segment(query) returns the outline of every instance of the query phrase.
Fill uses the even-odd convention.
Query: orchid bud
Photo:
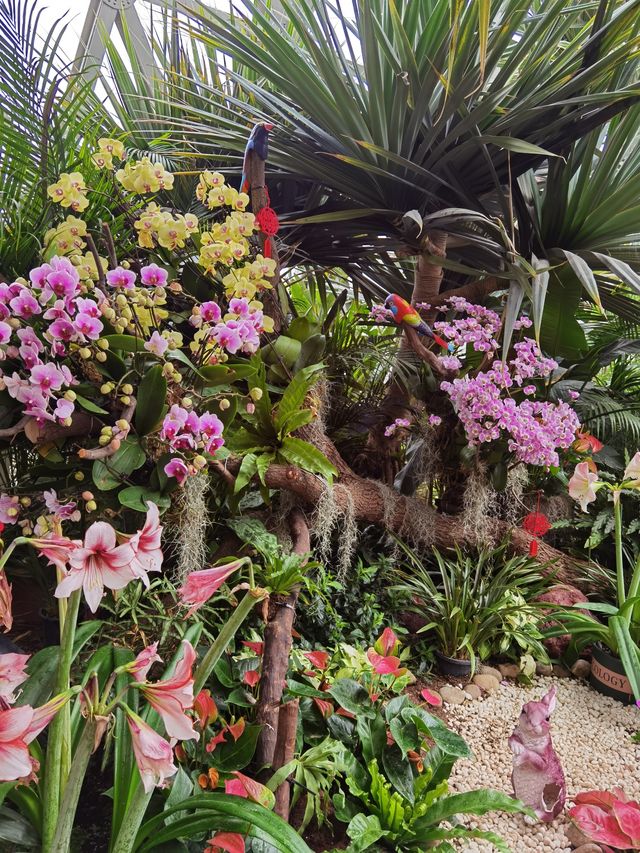
[[[91,350],[87,347],[83,347],[79,349],[79,354],[82,359],[87,360],[91,357]]]
[[[115,452],[116,451],[120,448],[121,444],[121,442],[119,438],[113,438],[109,444],[110,449]]]
[[[249,414],[253,414],[255,411],[255,404],[251,402],[246,404],[246,412]]]
[[[85,475],[84,472],[80,471],[76,471],[74,474],[74,479],[79,482],[81,482],[85,479]]]
[[[230,401],[228,399],[224,398],[223,399],[219,401],[219,407],[221,411],[225,411],[229,409],[231,405]]]
[[[123,394],[128,395],[132,394],[134,389],[132,385],[128,383],[126,383],[121,386],[121,390]]]
[[[131,403],[131,399],[129,395],[124,395],[120,397],[120,401],[123,405],[127,406]]]
[[[114,383],[110,382],[105,382],[107,383],[102,384],[100,388],[100,392],[105,395],[107,395],[111,393],[115,386]]]
[[[25,497],[20,498],[20,504],[24,507],[29,507],[31,504],[31,498],[25,496]]]
[[[81,496],[83,500],[88,501],[92,500],[94,497],[93,493],[89,491],[85,490],[86,491],[83,491]]]
[[[104,338],[100,338],[97,342],[97,346],[101,349],[104,350],[108,350],[110,345],[109,346],[109,341]]]
[[[77,396],[75,392],[69,389],[63,395],[66,400],[73,402],[77,399]]]
[[[257,387],[250,389],[249,394],[252,400],[257,402],[262,399],[263,393],[262,389]]]
[[[104,447],[109,444],[111,440],[110,436],[106,435],[102,435],[98,438],[98,442],[99,446]]]
[[[91,500],[86,503],[85,508],[87,512],[92,512],[96,510],[97,508],[97,504],[95,500]]]
[[[123,260],[120,265],[123,269],[130,269],[130,262],[126,260]]]
[[[118,419],[120,420],[116,421],[115,425],[119,430],[124,431],[129,431],[130,427],[130,425],[128,421],[124,419]]]

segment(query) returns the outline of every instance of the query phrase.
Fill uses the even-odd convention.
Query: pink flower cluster
[[[498,346],[497,337],[501,324],[500,315],[482,306],[473,304],[461,297],[451,297],[446,301],[450,307],[457,312],[466,314],[466,317],[459,317],[449,321],[441,321],[434,323],[434,329],[444,338],[453,343],[456,347],[471,344],[475,351],[484,352],[491,352],[496,350]]]
[[[209,339],[232,355],[241,352],[248,354],[256,353],[260,345],[260,336],[264,329],[264,313],[260,308],[250,302],[246,297],[230,299],[228,313],[223,316],[219,305],[213,301],[204,302],[199,307],[199,312],[192,315],[190,322],[197,328],[205,330]]]
[[[2,385],[12,397],[23,405],[24,414],[36,418],[37,422],[52,421],[67,423],[74,410],[73,399],[65,398],[65,390],[78,383],[67,366],[58,364],[53,359],[65,357],[70,342],[81,344],[98,339],[103,329],[100,309],[95,300],[83,297],[78,272],[68,259],[55,256],[51,261],[31,270],[29,286],[20,281],[9,284],[0,284],[0,342],[2,359],[16,360],[20,370],[2,375]],[[37,316],[41,316],[43,330],[42,339],[29,324]],[[17,341],[12,342],[14,328]]]
[[[447,392],[464,427],[469,444],[476,445],[506,438],[509,451],[520,461],[530,465],[554,466],[559,463],[557,448],[568,448],[574,440],[579,421],[576,414],[566,402],[553,403],[525,400],[518,402],[509,395],[509,389],[534,376],[545,376],[557,366],[554,361],[543,357],[534,340],[528,339],[515,345],[516,356],[507,364],[497,363],[488,371],[442,383],[441,388]],[[535,386],[525,386],[525,393],[535,392]]]
[[[385,428],[384,433],[385,437],[390,437],[394,435],[398,429],[403,428],[408,428],[411,423],[409,419],[405,418],[397,418]]]
[[[223,433],[223,423],[216,415],[207,412],[199,416],[195,411],[189,411],[175,403],[164,419],[160,433],[160,438],[166,441],[172,451],[183,452],[191,452],[202,451],[213,454],[224,444]],[[173,458],[165,465],[164,470],[167,476],[175,477],[181,485],[187,476],[198,471],[196,467],[190,466],[180,458]]]

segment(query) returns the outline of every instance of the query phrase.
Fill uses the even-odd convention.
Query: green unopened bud
[[[81,482],[85,479],[85,475],[84,472],[80,471],[76,471],[74,474],[74,479],[79,482]]]
[[[130,262],[127,260],[123,260],[120,265],[122,268],[126,269],[130,269]]]
[[[79,349],[79,354],[82,359],[87,360],[92,357],[91,356],[91,350],[87,347],[83,347]]]
[[[206,458],[201,455],[196,455],[193,459],[193,464],[195,468],[199,470],[206,466],[207,462]]]
[[[257,402],[263,397],[263,393],[262,389],[257,387],[250,389],[249,394],[252,400]]]
[[[97,508],[97,504],[95,500],[90,500],[85,504],[85,508],[87,512],[92,512],[96,510]]]
[[[172,379],[174,369],[172,365],[166,362],[162,369],[162,373],[165,379]]]
[[[107,425],[106,425],[101,428],[101,434],[110,435],[111,437],[113,431],[111,426]]]
[[[127,305],[127,299],[125,295],[121,293],[120,293],[116,295],[115,301],[116,305],[120,307],[126,307]]]
[[[95,357],[97,361],[102,363],[106,362],[107,358],[107,354],[103,351],[100,351],[96,352]]]
[[[190,408],[193,406],[193,402],[191,398],[187,397],[183,397],[181,401],[181,405],[185,408]]]
[[[219,407],[221,411],[225,411],[229,409],[231,405],[230,401],[226,398],[223,398],[223,399],[219,401]]]
[[[31,498],[30,498],[26,496],[21,498],[20,499],[20,504],[24,507],[29,507],[31,504]]]

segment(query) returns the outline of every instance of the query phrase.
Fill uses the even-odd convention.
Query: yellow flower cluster
[[[87,232],[87,224],[81,219],[69,215],[64,222],[46,232],[44,238],[44,259],[57,255],[65,255],[81,251],[86,247],[83,238]]]
[[[196,188],[196,197],[207,207],[211,210],[226,206],[243,213],[250,200],[246,193],[239,192],[232,187],[226,185],[224,176],[220,173],[206,171],[200,174],[199,182]]]
[[[104,168],[113,169],[113,158],[120,160],[124,159],[124,146],[122,142],[111,138],[100,138],[98,141],[99,151],[93,154],[92,157],[94,164],[100,168]]]
[[[69,207],[76,212],[80,212],[86,209],[89,203],[86,194],[87,189],[83,175],[79,172],[73,172],[71,173],[61,173],[59,181],[47,187],[47,193],[54,203],[58,203],[63,207]]]
[[[108,308],[103,311],[104,316],[113,326],[116,333],[130,332],[136,335],[141,329],[145,337],[149,335],[159,322],[167,319],[169,315],[167,310],[161,306],[166,305],[166,293],[164,288],[158,287],[152,289],[137,287],[132,290],[118,293],[114,298],[115,308]],[[168,340],[170,349],[179,348],[183,345],[181,333],[171,331],[163,335]]]
[[[250,213],[234,211],[224,221],[213,225],[211,230],[202,234],[199,262],[206,272],[214,272],[218,264],[222,263],[228,266],[249,254],[250,248],[247,238],[256,230],[255,217]]]
[[[160,165],[152,163],[149,157],[144,157],[140,160],[126,163],[123,169],[119,169],[116,173],[116,178],[126,190],[140,194],[156,192],[163,190],[169,190],[173,188],[174,176]]]
[[[272,259],[258,255],[255,260],[240,267],[233,268],[223,277],[222,281],[227,298],[242,298],[253,299],[257,292],[273,288],[266,278],[275,275],[276,262]]]
[[[83,255],[79,254],[70,256],[70,260],[76,268],[79,274],[80,280],[84,282],[90,280],[94,282],[98,279],[98,272],[95,260],[91,252],[87,252]],[[99,257],[100,264],[102,268],[103,273],[106,273],[108,266],[107,258]]]
[[[188,237],[199,230],[199,225],[197,217],[191,213],[173,215],[169,212],[163,210],[153,201],[144,210],[134,225],[138,233],[138,246],[145,248],[154,248],[156,242],[162,247],[172,250],[184,247]]]

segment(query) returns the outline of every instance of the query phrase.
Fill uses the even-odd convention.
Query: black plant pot
[[[606,648],[598,643],[595,643],[592,650],[592,662],[590,682],[594,689],[604,695],[612,697],[625,704],[633,704],[634,698],[630,684],[620,658],[614,655]]]
[[[448,657],[436,649],[434,653],[436,660],[438,669],[442,675],[457,677],[464,679],[470,677],[472,668],[470,660],[464,660]]]

